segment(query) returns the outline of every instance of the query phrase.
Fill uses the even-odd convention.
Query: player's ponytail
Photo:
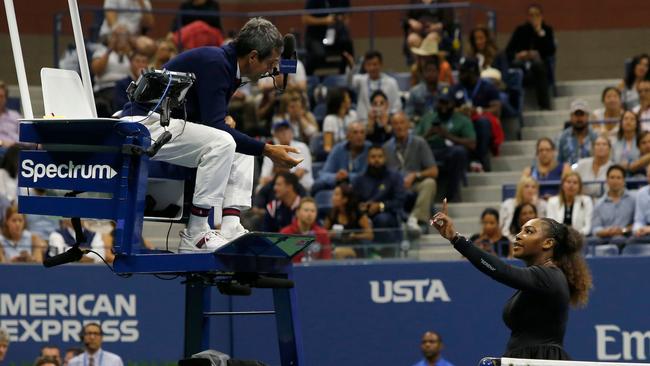
[[[555,240],[555,246],[553,249],[553,262],[562,270],[566,277],[569,285],[571,304],[575,306],[584,306],[588,301],[589,291],[592,287],[592,278],[587,264],[582,253],[584,242],[583,236],[573,228],[548,218],[540,219],[545,223],[547,235]]]

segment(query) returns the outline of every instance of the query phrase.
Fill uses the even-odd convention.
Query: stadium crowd
[[[297,260],[395,256],[402,240],[426,231],[436,198],[445,197],[451,202],[463,202],[461,187],[467,184],[467,172],[491,172],[490,156],[497,156],[505,137],[501,120],[520,117],[521,110],[511,98],[506,76],[512,68],[522,70],[527,91],[535,94],[539,110],[551,110],[554,81],[555,42],[553,28],[545,21],[539,4],[527,7],[527,19],[514,30],[505,50],[498,49],[488,28],[478,24],[468,32],[468,44],[462,53],[452,9],[427,8],[409,11],[404,19],[404,55],[410,72],[393,74],[385,72],[381,51],[353,49],[348,13],[304,15],[301,55],[296,74],[290,74],[285,93],[275,91],[283,76],[246,84],[234,94],[229,111],[241,131],[277,143],[294,146],[301,151],[302,163],[290,170],[274,166],[268,158],[260,162],[252,209],[248,212],[245,225],[250,230],[315,234],[319,244]],[[646,184],[650,179],[650,56],[643,54],[632,57],[620,83],[602,90],[602,105],[595,109],[579,98],[571,103],[568,123],[560,135],[539,138],[530,166],[523,171],[514,196],[505,200],[499,208],[488,208],[481,215],[482,230],[471,238],[478,245],[504,256],[510,256],[510,244],[524,222],[535,217],[550,217],[575,227],[594,245],[650,243],[650,201]],[[204,46],[220,46],[232,38],[212,12],[219,10],[218,2],[211,0],[188,0],[181,5],[181,10],[205,11],[205,16],[180,14],[171,25],[168,37],[155,40],[147,36],[155,21],[149,0],[105,0],[105,8],[132,8],[140,11],[126,13],[107,10],[95,42],[89,45],[96,103],[100,117],[118,116],[127,99],[126,88],[146,67],[160,68],[182,50]],[[68,248],[75,241],[71,221],[53,217],[20,214],[16,209],[18,162],[18,125],[19,113],[7,107],[8,87],[0,82],[0,144],[3,156],[0,166],[0,215],[2,220],[0,262],[39,262]],[[87,245],[110,262],[113,226],[109,223],[86,222]],[[349,8],[349,1],[306,0],[305,9]],[[74,69],[79,66],[65,56],[60,66]],[[84,261],[101,262],[99,255],[89,255]],[[54,194],[46,190],[32,190],[31,194]]]

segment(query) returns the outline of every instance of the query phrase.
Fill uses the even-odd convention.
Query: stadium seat
[[[620,253],[624,255],[643,256],[650,256],[650,244],[629,244],[624,247],[622,253]]]
[[[613,244],[609,244],[605,245],[595,246],[593,251],[593,255],[597,257],[619,256],[619,251],[618,246],[617,246]]]
[[[324,118],[326,117],[327,112],[327,108],[326,103],[322,102],[317,104],[313,107],[312,113],[313,113],[315,118],[319,125],[320,126],[322,126]]]
[[[316,202],[318,209],[318,217],[322,219],[328,214],[332,207],[331,199],[332,201],[333,190],[321,190],[315,194],[314,199]]]
[[[338,74],[340,75],[331,75],[327,76],[323,79],[322,84],[327,87],[336,87],[340,88],[349,86],[348,85],[347,78],[347,76],[343,74]]]
[[[320,171],[324,165],[324,162],[318,161],[314,162],[312,162],[312,172],[313,178],[314,180],[318,179],[318,176]]]
[[[93,118],[93,110],[95,106],[91,106],[84,91],[81,79],[75,71],[61,69],[45,68],[41,68],[41,78],[43,97],[45,115],[50,116],[62,116],[68,118]],[[69,103],[69,101],[75,101],[75,103]]]
[[[392,73],[391,76],[395,78],[398,84],[400,91],[405,92],[409,91],[411,87],[411,74],[408,72],[399,72],[397,73]]]
[[[8,97],[7,100],[6,104],[6,108],[11,109],[17,111],[21,111],[22,113],[21,103],[21,99],[18,97]]]

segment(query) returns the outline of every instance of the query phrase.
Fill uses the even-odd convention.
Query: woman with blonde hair
[[[583,181],[595,181],[604,182],[606,179],[607,171],[612,164],[613,164],[611,160],[612,152],[612,145],[610,139],[604,134],[600,134],[595,140],[592,145],[592,157],[580,158],[574,171],[578,173]],[[602,195],[602,185],[598,184],[591,184],[584,188],[584,194],[594,197],[598,197]]]
[[[593,203],[591,197],[582,194],[583,186],[581,177],[577,172],[573,171],[564,175],[561,180],[559,195],[549,198],[548,203],[546,217],[553,219],[559,222],[572,227],[583,235],[589,235],[591,228],[591,224],[593,208]]]
[[[513,237],[510,233],[510,224],[512,221],[514,213],[516,207],[523,203],[530,203],[536,206],[538,217],[543,217],[546,212],[546,202],[542,199],[539,198],[539,183],[533,178],[529,176],[522,176],[517,185],[515,197],[506,199],[501,205],[500,210],[500,217],[501,219],[499,225],[502,234],[507,237]]]

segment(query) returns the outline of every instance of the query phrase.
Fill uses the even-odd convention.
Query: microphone
[[[146,150],[146,154],[150,157],[152,157],[157,154],[157,153],[162,147],[164,145],[170,141],[172,137],[172,134],[168,131],[164,131],[150,147]]]
[[[65,252],[49,258],[44,259],[43,263],[44,267],[49,268],[55,266],[78,261],[81,259],[84,253],[79,247],[80,246],[75,245]]]
[[[296,59],[296,40],[293,34],[289,33],[285,35],[283,40],[284,44],[283,51],[281,55],[281,59],[288,60]],[[284,91],[286,88],[288,80],[288,71],[283,69],[283,85],[282,90]]]

